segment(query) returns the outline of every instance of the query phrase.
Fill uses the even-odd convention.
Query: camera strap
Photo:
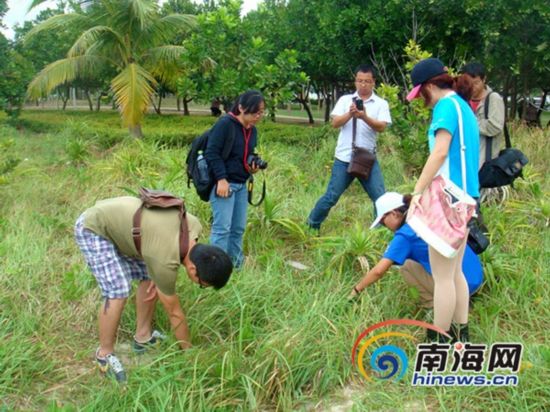
[[[262,193],[259,200],[255,204],[252,200],[253,198],[254,176],[252,175],[251,174],[247,182],[248,199],[248,203],[252,206],[259,206],[263,201],[265,197],[266,193],[266,178],[264,175],[264,179],[262,185]]]

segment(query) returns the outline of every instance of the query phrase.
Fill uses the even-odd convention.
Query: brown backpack
[[[180,228],[179,244],[180,250],[180,262],[183,262],[189,247],[189,235],[186,214],[186,210],[184,200],[168,192],[157,190],[148,189],[143,187],[139,189],[139,197],[142,202],[142,204],[135,213],[133,217],[133,222],[132,235],[137,252],[141,257],[141,217],[143,208],[179,208]]]

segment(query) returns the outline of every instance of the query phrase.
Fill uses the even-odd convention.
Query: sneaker
[[[104,358],[98,357],[96,351],[96,362],[101,372],[107,376],[114,376],[115,380],[120,383],[126,382],[126,374],[122,365],[120,361],[113,353],[109,354]]]
[[[320,228],[317,228],[312,226],[308,223],[306,223],[304,228],[304,232],[306,236],[310,238],[313,237],[320,237]]]
[[[154,347],[159,346],[162,341],[166,339],[166,336],[157,330],[153,330],[151,337],[148,341],[144,342],[138,342],[134,336],[133,345],[133,351],[138,354],[141,354],[150,349]]]

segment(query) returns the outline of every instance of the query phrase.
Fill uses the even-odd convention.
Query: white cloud
[[[8,0],[7,3],[8,7],[8,11],[4,17],[3,24],[7,27],[2,29],[3,34],[8,38],[13,39],[14,33],[13,29],[16,24],[22,25],[25,21],[34,19],[38,14],[42,10],[55,7],[56,3],[55,1],[48,1],[32,10],[31,12],[27,13],[32,0]]]

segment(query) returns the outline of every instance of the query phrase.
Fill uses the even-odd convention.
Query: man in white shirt
[[[310,214],[307,221],[308,226],[318,231],[321,225],[328,215],[329,211],[338,201],[340,197],[355,178],[347,172],[352,152],[352,142],[353,118],[357,118],[356,146],[365,148],[376,154],[377,132],[382,132],[391,121],[388,103],[373,92],[376,78],[374,68],[368,65],[359,65],[355,71],[355,79],[356,93],[343,95],[336,104],[331,114],[333,127],[340,129],[331,176],[326,192],[317,202]],[[369,175],[368,179],[358,179],[362,186],[373,202],[385,192],[383,177],[378,161],[376,160]],[[359,99],[363,101],[364,110],[358,110],[354,99]]]

